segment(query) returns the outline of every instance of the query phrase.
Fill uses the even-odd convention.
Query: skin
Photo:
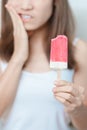
[[[11,1],[13,0],[8,0],[8,3],[6,7],[8,10],[13,22],[17,24],[17,21],[20,21],[21,25],[26,29],[21,31],[26,35],[26,31],[29,38],[29,41],[28,41],[30,52],[29,50],[29,55],[27,56],[27,60],[26,65],[24,69],[33,73],[40,72],[45,72],[50,71],[49,62],[48,60],[47,49],[46,35],[48,26],[47,22],[49,18],[50,18],[52,14],[53,4],[53,0],[46,0],[43,5],[43,0],[37,0],[39,1],[31,0],[22,0],[17,0]],[[87,82],[87,78],[86,80],[87,74],[87,61],[85,60],[87,56],[87,44],[81,40],[80,39],[76,45],[76,47],[75,58],[77,62],[79,67],[78,71],[75,71],[72,84],[66,81],[60,80],[56,80],[54,83],[53,94],[55,98],[59,101],[64,104],[65,108],[65,109],[70,116],[73,123],[78,129],[79,130],[86,130],[87,128],[87,122],[86,124],[87,118],[87,108],[86,104],[87,104],[86,98],[87,88],[86,90]],[[20,13],[28,13],[32,15],[34,17],[28,22],[30,23],[23,23],[18,14]],[[14,27],[14,31],[16,26],[16,24]]]

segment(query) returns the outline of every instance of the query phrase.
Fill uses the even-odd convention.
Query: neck
[[[33,60],[33,57],[35,60],[35,57],[39,59],[39,57],[43,56],[47,56],[48,50],[47,34],[47,30],[48,32],[47,27],[43,27],[39,29],[34,31],[34,33],[33,31],[29,39],[29,60]]]
[[[27,64],[39,64],[39,63],[43,64],[44,62],[48,64],[49,60],[48,62],[49,53],[48,55],[48,49],[47,34],[48,30],[47,27],[42,27],[44,28],[41,28],[37,30],[30,32],[28,32],[29,38],[29,56],[27,62]]]

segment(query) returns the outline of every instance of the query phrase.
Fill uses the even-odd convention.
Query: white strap
[[[79,40],[79,38],[75,38],[73,42],[73,45],[76,45]]]
[[[0,59],[0,63],[1,71],[3,72],[5,69],[7,65],[7,64]]]

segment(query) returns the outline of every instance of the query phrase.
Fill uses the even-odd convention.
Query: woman
[[[87,70],[87,63],[85,59],[87,55],[87,44],[79,39],[77,40],[75,39],[74,30],[74,26],[73,17],[67,0],[47,0],[44,2],[41,0],[36,1],[34,0],[18,0],[20,1],[14,0],[4,0],[2,4],[2,27],[0,45],[1,68],[0,83],[0,115],[2,122],[2,126],[4,130],[37,130],[70,130],[69,123],[70,122],[79,130],[87,130],[87,124],[86,122],[87,118],[87,111],[85,98],[84,94],[84,90],[86,90],[87,80],[86,82]],[[57,79],[57,72],[50,69],[49,65],[50,57],[50,40],[60,34],[63,34],[67,36],[69,40],[69,62],[67,70],[63,70],[61,75],[62,79],[61,80]]]

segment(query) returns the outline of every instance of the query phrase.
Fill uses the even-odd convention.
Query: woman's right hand
[[[29,55],[29,45],[28,41],[29,43],[28,39],[28,35],[25,29],[22,21],[20,17],[15,10],[14,7],[12,7],[8,2],[5,6],[7,9],[9,13],[12,20],[13,25],[13,29],[14,43],[14,53],[13,54],[16,60],[22,60],[20,61],[25,62],[27,59]]]

